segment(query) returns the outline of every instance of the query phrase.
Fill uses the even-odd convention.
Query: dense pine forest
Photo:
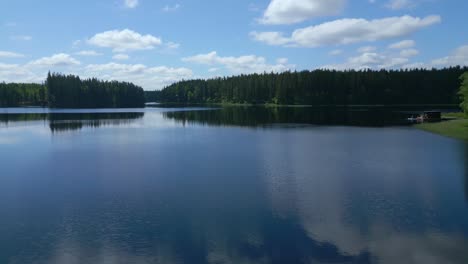
[[[27,105],[42,106],[47,104],[47,90],[44,85],[36,84],[6,83],[0,83],[0,107],[14,107],[22,105]]]
[[[145,94],[142,88],[131,83],[112,81],[101,81],[95,78],[82,80],[77,76],[72,75],[52,74],[49,73],[45,84],[0,83],[0,107],[33,106],[48,106],[54,108],[122,108],[143,107],[145,103]]]
[[[45,85],[48,91],[48,102],[50,107],[59,108],[113,108],[117,107],[122,108],[143,107],[145,103],[145,95],[142,88],[131,83],[112,81],[101,81],[95,78],[82,80],[77,76],[72,75],[52,74],[49,73]]]
[[[412,105],[461,104],[464,97],[468,97],[466,89],[459,91],[461,74],[468,71],[467,67],[453,67],[442,69],[386,70],[374,71],[370,70],[356,71],[352,70],[348,71],[320,70],[310,71],[256,74],[201,80],[182,81],[169,86],[160,91],[145,91],[140,87],[131,83],[112,81],[101,81],[97,79],[81,79],[75,75],[49,74],[44,85],[34,84],[0,83],[0,107],[11,107],[25,105],[47,106],[57,108],[107,108],[120,107],[124,108],[143,107],[145,102],[181,103],[185,104],[196,103],[272,104],[291,105],[345,106],[350,105]]]
[[[459,93],[461,100],[462,101],[460,105],[463,110],[468,117],[468,72],[466,72],[460,77],[461,83],[461,85]]]
[[[460,86],[459,78],[468,68],[456,67],[441,69],[385,70],[376,71],[370,70],[357,71],[353,70],[346,71],[324,70],[293,72],[256,74],[203,80],[182,81],[167,87],[160,92],[152,93],[152,98],[156,97],[159,102],[184,103],[235,103],[248,104],[315,105],[325,106],[338,105],[370,105],[455,104],[460,104],[460,98],[457,94]]]

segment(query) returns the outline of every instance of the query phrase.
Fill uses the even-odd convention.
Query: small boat
[[[426,119],[426,117],[424,115],[420,115],[416,117],[413,116],[409,118],[407,118],[408,121],[416,123],[423,123]]]

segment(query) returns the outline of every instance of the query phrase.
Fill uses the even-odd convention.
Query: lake
[[[468,143],[421,131],[406,125],[406,111],[356,109],[352,111],[331,109],[238,107],[215,109],[193,107],[188,108],[105,109],[97,110],[53,110],[38,108],[0,108],[0,263],[279,263],[468,263]]]

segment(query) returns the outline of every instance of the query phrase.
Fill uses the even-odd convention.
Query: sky
[[[460,0],[216,0],[46,0],[41,1],[25,0],[0,0],[0,82],[43,82],[48,71],[79,75],[84,78],[95,77],[105,80],[114,80],[134,82],[147,90],[157,90],[181,80],[253,73],[311,70],[325,68],[341,70],[346,69],[360,69],[439,68],[458,65],[468,65],[468,32],[465,28],[468,23],[468,1]]]

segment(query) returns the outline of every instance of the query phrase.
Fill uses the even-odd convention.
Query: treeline
[[[145,96],[146,102],[156,102],[160,101],[160,91],[145,91]]]
[[[101,81],[95,78],[82,80],[77,76],[72,75],[52,74],[49,73],[45,84],[48,89],[48,103],[50,107],[59,108],[122,108],[143,107],[145,103],[145,95],[142,88],[131,83],[114,81]]]
[[[460,78],[461,82],[460,91],[459,90],[460,100],[462,101],[460,105],[467,116],[468,114],[468,72],[465,72]]]
[[[14,107],[22,105],[26,105],[43,106],[47,104],[47,90],[45,86],[38,84],[11,83],[10,83],[0,83],[0,107]]]
[[[460,104],[460,97],[456,94],[460,86],[459,76],[468,69],[460,67],[453,67],[441,69],[386,70],[339,71],[329,70],[255,74],[202,80],[181,81],[165,88],[159,93],[154,94],[160,102],[183,103],[225,103],[270,104],[319,105],[323,106],[338,105],[388,105],[435,104]]]

